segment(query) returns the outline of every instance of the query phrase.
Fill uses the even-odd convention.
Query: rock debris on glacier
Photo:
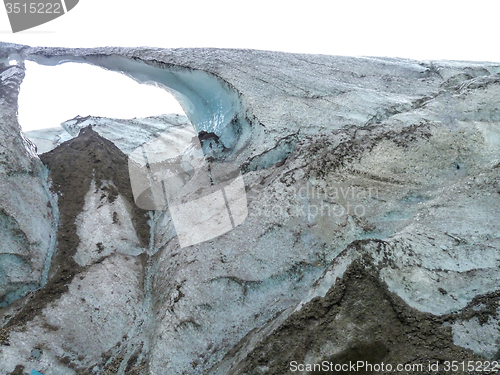
[[[302,363],[365,361],[373,363],[426,363],[430,361],[500,359],[498,304],[500,297],[500,182],[500,64],[291,54],[247,50],[119,48],[75,49],[36,48],[1,43],[1,133],[1,188],[0,210],[3,308],[1,312],[0,365],[3,374],[26,374],[33,368],[45,374],[285,374],[291,361]],[[232,163],[241,167],[246,190],[249,217],[235,229],[213,239],[181,249],[170,211],[141,211],[134,205],[125,156],[169,127],[191,125],[197,130],[207,160],[211,163]],[[85,62],[126,74],[140,82],[158,83],[172,90],[188,115],[128,120],[79,117],[63,123],[69,142],[54,130],[27,135],[36,143],[41,139],[51,151],[37,157],[32,143],[24,137],[16,121],[17,95],[26,59],[49,65],[72,61]],[[10,67],[6,62],[15,54],[18,64]],[[41,276],[48,261],[46,283]]]

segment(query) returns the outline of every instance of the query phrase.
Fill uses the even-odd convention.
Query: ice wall
[[[49,189],[49,183],[44,167],[36,155],[33,144],[23,136],[17,120],[17,99],[20,84],[24,76],[24,64],[18,53],[8,48],[0,51],[0,233],[0,307],[4,307],[43,285],[46,279],[46,270],[55,246],[57,214],[55,199]]]
[[[83,241],[79,253],[82,267],[58,299],[38,311],[26,325],[10,324],[8,333],[0,332],[0,343],[10,340],[10,346],[0,346],[0,362],[7,372],[36,363],[45,375],[91,372],[98,374],[212,374],[287,373],[292,359],[306,364],[328,360],[336,363],[372,351],[376,363],[408,363],[422,359],[467,361],[498,357],[499,247],[499,132],[500,64],[459,62],[420,62],[400,59],[294,55],[260,51],[123,49],[39,49],[24,47],[22,54],[51,64],[65,61],[108,61],[117,70],[117,55],[140,66],[164,67],[167,71],[204,71],[230,89],[239,100],[237,117],[251,119],[251,138],[243,130],[234,149],[248,170],[243,174],[249,215],[246,221],[232,231],[211,240],[181,249],[169,211],[150,215],[150,240],[139,255],[126,245],[124,255],[113,243],[122,244],[121,233],[131,239],[125,208],[120,202],[106,206],[102,189],[85,190],[87,212],[76,216]],[[92,144],[101,162],[112,160],[100,154],[95,142],[87,143],[79,156],[71,156],[72,146],[57,155],[75,163],[69,170],[92,166],[97,159],[81,161]],[[137,133],[119,123],[102,121],[109,137],[126,128],[127,138]],[[64,176],[60,186],[74,191],[82,184]],[[185,86],[186,107],[198,95]],[[37,359],[31,358],[30,351],[43,346],[44,353]],[[216,148],[216,138],[208,133],[217,127],[206,127],[204,131]],[[223,127],[214,135],[237,134]],[[92,219],[105,217],[105,225],[97,226]],[[183,85],[198,83],[181,75]],[[200,114],[211,112],[199,102]],[[105,181],[113,169],[103,168]],[[206,118],[231,120],[224,115]],[[126,179],[126,171],[114,174]],[[27,311],[34,306],[26,298]],[[131,70],[127,62],[119,69]]]

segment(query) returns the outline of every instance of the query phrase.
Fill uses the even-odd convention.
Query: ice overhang
[[[238,92],[226,82],[212,74],[200,70],[154,61],[147,61],[136,58],[130,58],[117,55],[96,55],[74,56],[70,55],[52,56],[33,54],[27,54],[23,58],[42,65],[53,66],[69,62],[78,63],[86,63],[126,75],[139,83],[158,86],[170,92],[178,101],[191,122],[197,131],[215,135],[220,143],[219,156],[223,157],[224,151],[230,150],[233,155],[242,149],[247,143],[249,124],[243,112]]]

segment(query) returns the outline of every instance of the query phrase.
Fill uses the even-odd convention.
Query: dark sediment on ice
[[[86,195],[90,189],[92,180],[95,180],[96,187],[106,191],[108,200],[111,204],[120,194],[132,207],[132,221],[141,245],[146,247],[149,242],[149,227],[147,221],[147,212],[137,207],[134,203],[128,171],[127,156],[110,141],[102,137],[89,126],[81,131],[78,136],[62,144],[53,150],[40,156],[41,160],[49,167],[52,184],[51,190],[58,195],[58,202],[60,217],[57,241],[57,248],[53,258],[48,282],[44,287],[34,293],[29,300],[4,328],[4,332],[8,332],[12,327],[22,326],[40,313],[47,304],[56,300],[68,290],[68,285],[77,274],[85,268],[79,266],[73,258],[80,241],[77,231],[76,218],[83,209]]]

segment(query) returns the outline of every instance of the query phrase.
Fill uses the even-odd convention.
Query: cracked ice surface
[[[121,236],[135,243],[126,219],[126,211],[119,201],[109,205],[89,191],[86,211],[79,215],[82,243],[80,264],[92,264],[78,274],[58,300],[29,323],[29,331],[38,333],[35,341],[15,325],[9,335],[20,343],[0,349],[10,372],[16,363],[30,364],[26,347],[45,344],[50,347],[37,363],[50,375],[49,362],[55,362],[54,369],[64,368],[62,354],[71,365],[126,375],[134,367],[142,374],[184,373],[203,374],[286,373],[289,360],[320,361],[331,356],[359,353],[361,341],[369,348],[382,348],[384,362],[405,363],[417,358],[460,359],[492,358],[496,355],[499,293],[499,132],[500,64],[460,62],[421,62],[401,59],[312,56],[256,51],[214,50],[104,49],[81,50],[25,48],[22,56],[49,64],[71,61],[87,62],[129,74],[139,80],[160,82],[176,92],[196,130],[214,131],[228,149],[221,148],[222,159],[236,160],[242,167],[248,203],[248,218],[233,230],[211,240],[181,249],[170,211],[150,213],[151,242],[146,254],[137,255],[103,251],[104,259],[97,259],[99,247],[92,249],[94,235],[111,246],[122,242]],[[122,149],[138,147],[130,137],[137,133],[142,143],[156,127],[103,119],[72,119],[67,128],[94,121],[103,136],[115,139]],[[88,318],[95,345],[86,344],[77,335]],[[93,209],[106,225],[92,234]],[[46,331],[42,318],[59,327],[60,334]],[[117,212],[122,229],[113,228],[113,212]],[[125,280],[127,288],[116,286],[116,277]],[[206,95],[215,95],[214,101],[202,102]],[[127,137],[118,139],[122,124]],[[81,312],[74,323],[68,316]],[[398,335],[386,334],[400,328]]]

